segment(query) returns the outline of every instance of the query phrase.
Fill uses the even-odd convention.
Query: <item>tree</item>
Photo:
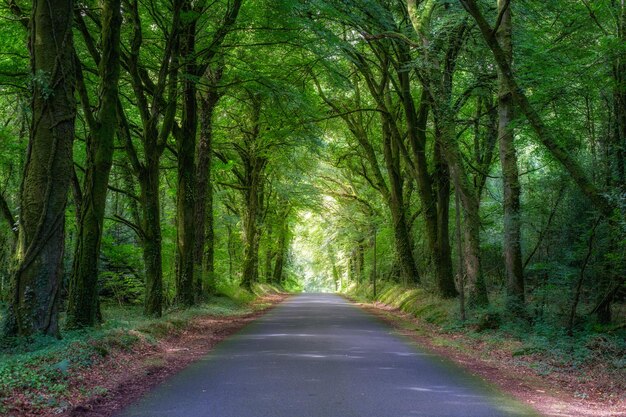
[[[581,190],[601,213],[608,217],[612,213],[613,207],[602,191],[590,180],[581,166],[554,137],[551,131],[545,125],[541,117],[532,105],[523,91],[518,84],[506,54],[496,37],[496,34],[482,14],[475,0],[459,0],[462,5],[475,20],[482,34],[485,41],[492,52],[497,65],[500,71],[500,77],[505,83],[513,98],[520,110],[526,117],[538,138],[548,150],[564,167]],[[506,12],[506,8],[502,8],[502,13]]]
[[[93,326],[97,322],[99,313],[98,286],[98,269],[104,217],[110,172],[113,160],[115,134],[117,125],[118,85],[120,74],[120,41],[121,17],[119,0],[106,0],[103,6],[101,18],[101,35],[102,53],[98,61],[100,84],[98,114],[92,112],[80,65],[77,57],[78,88],[84,114],[90,130],[87,140],[87,163],[80,203],[77,237],[73,268],[69,286],[67,327]]]
[[[73,0],[34,0],[30,22],[30,48],[32,79],[32,117],[28,151],[20,195],[20,215],[16,265],[12,280],[13,292],[4,327],[4,335],[27,335],[38,333],[55,336],[59,334],[58,317],[63,269],[65,212],[68,191],[73,170],[72,163],[72,144],[74,137],[76,106],[74,97],[75,75],[72,28]]]
[[[504,208],[504,254],[507,279],[507,292],[509,304],[513,311],[519,311],[523,306],[525,297],[521,245],[521,234],[520,187],[518,165],[512,123],[514,116],[514,110],[511,94],[500,70],[499,72],[498,123],[499,151],[502,175],[504,198],[503,204]],[[498,8],[501,18],[498,30],[498,40],[507,58],[507,64],[512,65],[513,52],[511,8],[510,0],[498,0]]]
[[[141,141],[143,157],[142,162],[132,139],[127,117],[121,110],[118,114],[119,122],[122,126],[125,148],[133,170],[139,181],[140,190],[141,224],[132,226],[138,233],[142,243],[144,260],[146,271],[146,292],[144,309],[145,315],[158,317],[162,314],[163,298],[162,241],[160,195],[160,160],[174,126],[177,107],[178,87],[178,63],[180,52],[180,41],[179,37],[182,0],[174,1],[169,26],[160,28],[168,34],[163,41],[163,50],[155,82],[150,78],[146,69],[141,63],[140,57],[143,39],[143,29],[138,0],[132,0],[124,4],[128,8],[129,20],[132,25],[132,36],[129,52],[124,58],[124,64],[128,71],[141,123]]]
[[[221,46],[235,24],[243,1],[238,0],[228,4],[221,23],[215,30],[208,46],[201,55],[201,62],[196,66],[189,67],[187,74],[187,83],[192,82],[199,78],[201,82],[201,87],[197,97],[199,101],[200,134],[195,151],[196,162],[195,167],[195,180],[193,216],[193,227],[197,229],[195,233],[193,245],[193,259],[197,293],[213,293],[215,289],[214,264],[213,188],[211,173],[211,165],[213,149],[213,117],[216,107],[224,92],[219,84],[224,74],[225,68],[225,62]],[[189,101],[195,89],[187,91]],[[181,169],[189,168],[188,164]],[[197,106],[197,102],[192,103]]]

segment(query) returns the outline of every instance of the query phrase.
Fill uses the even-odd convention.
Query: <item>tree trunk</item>
[[[265,259],[264,272],[265,282],[270,283],[273,275],[272,267],[272,263],[274,256],[275,258],[275,253],[273,247],[273,232],[272,223],[268,223],[266,228],[267,232],[266,240],[267,242],[265,250]]]
[[[412,238],[407,224],[403,196],[403,186],[400,165],[399,151],[397,148],[397,143],[393,142],[389,122],[383,119],[383,143],[385,164],[389,180],[388,204],[392,215],[394,235],[394,240],[397,258],[401,267],[402,280],[405,285],[416,284],[420,282],[420,278],[415,263],[413,252]]]
[[[206,234],[204,249],[203,274],[205,281],[205,293],[211,294],[215,293],[216,289],[215,262],[215,228],[213,196],[213,186],[211,177],[209,173],[207,188],[206,199],[206,225],[204,229]],[[208,166],[211,166],[210,160]]]
[[[353,257],[351,254],[348,259],[347,274],[348,283],[349,282],[353,282],[354,280],[354,266]]]
[[[397,73],[403,90],[402,95],[403,105],[407,122],[407,130],[409,142],[415,164],[415,173],[421,204],[423,208],[426,231],[430,253],[435,267],[435,277],[440,295],[445,298],[457,296],[452,271],[451,253],[447,237],[447,217],[444,224],[440,224],[438,216],[447,213],[447,207],[439,208],[438,205],[441,199],[441,193],[438,189],[436,200],[433,184],[433,176],[429,175],[426,153],[426,128],[429,110],[428,101],[428,93],[424,89],[421,95],[419,111],[416,111],[410,88],[409,72],[403,70]],[[436,168],[434,178],[439,182],[439,174]],[[442,178],[443,183],[436,185],[445,187],[446,178]],[[408,53],[404,60],[410,60]],[[443,202],[449,206],[449,202]],[[449,179],[448,184],[448,194],[449,192]]]
[[[13,276],[13,296],[7,312],[4,330],[5,335],[30,335],[36,333],[59,336],[58,323],[59,297],[63,273],[65,209],[73,170],[72,145],[75,129],[76,104],[74,98],[75,76],[72,32],[73,0],[33,0],[30,39],[31,66],[33,78],[31,133],[21,189],[19,231],[15,272]]]
[[[440,145],[435,144],[434,158],[435,160],[435,176],[437,187],[437,236],[436,245],[434,253],[434,261],[436,272],[436,276],[439,293],[443,298],[452,298],[458,296],[453,276],[450,241],[449,236],[449,218],[450,196],[450,176],[448,167],[443,158]]]
[[[276,259],[274,267],[273,276],[272,282],[280,285],[283,283],[283,275],[284,265],[286,254],[286,246],[288,229],[286,218],[281,226],[281,229],[278,243],[278,247],[276,253]]]
[[[229,263],[228,261],[229,267],[228,272],[229,282],[233,282],[233,248],[232,250],[233,242],[233,233],[231,225],[227,225],[227,248]]]
[[[246,207],[243,221],[244,233],[243,232],[244,243],[243,276],[241,286],[249,290],[252,288],[253,283],[258,282],[258,265],[259,231],[258,227],[259,207],[259,179],[257,174],[252,174],[251,183],[246,191]]]
[[[162,313],[163,301],[163,284],[160,207],[160,186],[159,157],[150,152],[146,154],[147,162],[145,169],[140,175],[142,218],[142,226],[143,234],[142,238],[144,263],[146,270],[146,290],[144,308],[144,315],[151,317],[160,317]]]
[[[447,161],[455,189],[458,190],[464,219],[463,225],[464,241],[464,255],[465,271],[468,287],[468,306],[484,306],[488,304],[487,290],[482,272],[480,250],[480,220],[478,199],[469,183],[468,179],[454,132],[453,121],[447,120],[445,114],[436,119],[438,140],[442,147],[442,151]]]
[[[465,322],[466,318],[465,289],[465,276],[463,259],[462,248],[461,223],[460,202],[458,189],[455,189],[455,226],[456,241],[458,265],[458,285],[459,301],[460,317],[462,322]]]
[[[373,295],[375,300],[377,296],[377,231],[375,227],[373,230],[372,240],[373,258],[372,267],[371,280],[373,287]],[[335,281],[335,286],[337,291],[337,275],[335,262],[333,262],[333,273]]]
[[[213,219],[213,191],[211,174],[212,148],[212,117],[219,97],[213,92],[209,92],[208,96],[200,98],[200,137],[197,145],[196,154],[197,158],[195,196],[195,226],[197,230],[195,238],[194,257],[196,279],[198,280],[196,285],[198,289],[205,293],[211,294],[215,292],[214,271],[214,242]]]
[[[120,55],[119,51],[121,18],[120,9],[120,0],[106,0],[102,12],[102,30],[103,48],[102,57],[99,64],[100,82],[100,109],[87,141],[87,163],[82,196],[77,238],[72,275],[70,280],[67,316],[67,327],[78,328],[97,324],[99,315],[98,288],[99,257],[110,171],[113,159],[115,130],[117,123],[118,82],[120,73]]]
[[[197,18],[193,13],[191,1],[184,1],[181,13],[187,18],[182,20],[181,51],[180,55],[185,73],[182,82],[182,115],[180,135],[176,135],[178,163],[177,169],[178,175],[177,198],[177,233],[176,302],[184,306],[192,306],[195,302],[195,294],[200,294],[199,288],[193,288],[197,283],[194,278],[195,266],[194,258],[196,241],[195,236],[197,224],[195,224],[195,188],[197,184],[195,179],[196,169],[195,164],[196,138],[198,121],[197,112],[196,81],[195,77],[197,72],[195,50],[196,22]]]
[[[121,102],[118,106],[118,119],[123,128],[124,144],[128,158],[139,181],[141,191],[140,200],[142,213],[141,226],[138,230],[141,238],[144,251],[143,255],[146,272],[146,288],[144,314],[153,317],[161,317],[163,304],[162,239],[161,233],[160,160],[174,126],[177,106],[178,80],[180,48],[180,19],[183,0],[174,0],[171,29],[166,36],[166,43],[160,63],[156,84],[147,89],[142,74],[145,69],[139,66],[139,59],[143,36],[141,17],[138,0],[128,2],[129,27],[132,23],[133,36],[126,62],[135,98],[135,107],[140,115],[143,129],[141,138],[144,163],[142,163],[130,137],[130,130],[123,114]],[[150,101],[147,95],[147,90],[152,90]]]
[[[251,121],[252,125],[250,131],[244,133],[245,146],[237,149],[244,165],[244,173],[240,180],[243,192],[244,201],[243,232],[244,253],[242,281],[240,285],[244,288],[251,290],[253,283],[258,281],[259,246],[260,236],[259,229],[263,204],[264,188],[264,171],[267,164],[267,159],[259,154],[260,122],[261,112],[263,103],[260,97],[251,94]]]
[[[521,249],[521,233],[520,186],[516,151],[514,141],[514,134],[511,125],[514,115],[513,101],[511,93],[503,77],[502,72],[498,70],[499,86],[498,109],[498,130],[500,163],[501,161],[504,199],[503,203],[504,215],[504,253],[506,273],[507,303],[509,310],[515,313],[523,310],[524,304],[524,279]],[[497,36],[508,63],[512,65],[512,33],[511,10],[509,0],[498,0],[498,8],[502,17]]]
[[[357,280],[360,285],[365,281],[364,270],[365,265],[364,258],[364,252],[365,252],[363,243],[364,241],[362,239],[358,241],[356,251],[356,270]]]

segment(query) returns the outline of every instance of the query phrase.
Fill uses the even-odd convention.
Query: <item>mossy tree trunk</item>
[[[264,194],[264,173],[268,161],[266,157],[260,155],[261,150],[260,137],[260,120],[262,104],[262,99],[251,92],[251,127],[244,134],[244,146],[237,147],[237,151],[244,165],[243,175],[240,179],[244,203],[243,218],[243,273],[240,285],[244,288],[251,290],[253,284],[258,281],[259,248],[260,238],[260,228]]]
[[[125,126],[124,143],[126,152],[134,173],[138,179],[140,189],[141,223],[136,229],[142,244],[145,272],[146,289],[144,305],[144,315],[151,317],[158,317],[162,315],[163,297],[162,247],[160,182],[160,160],[166,146],[167,140],[174,128],[177,105],[181,18],[182,0],[174,0],[171,20],[155,82],[146,76],[147,70],[142,65],[139,58],[143,41],[142,24],[138,0],[132,0],[128,5],[129,24],[132,28],[131,43],[126,61],[131,85],[134,92],[135,105],[141,120],[141,137],[142,153],[137,152],[131,140],[129,130],[122,111],[118,108],[118,118]]]
[[[512,122],[514,115],[513,98],[499,70],[498,121],[499,155],[502,169],[504,222],[504,253],[507,289],[507,302],[509,309],[514,312],[523,310],[524,302],[524,279],[521,249],[521,219],[520,198],[521,190]],[[498,10],[502,17],[497,36],[510,66],[512,63],[512,25],[510,0],[498,0]]]
[[[276,250],[276,258],[273,270],[272,282],[281,286],[284,281],[284,267],[287,254],[287,244],[289,237],[289,213],[291,210],[289,203],[282,203],[282,209],[278,211],[280,218],[280,224],[278,242],[278,246]]]
[[[77,239],[72,273],[70,281],[67,317],[67,327],[74,328],[96,325],[99,316],[98,305],[98,266],[109,177],[113,159],[115,129],[117,122],[118,83],[120,72],[120,52],[119,48],[121,23],[120,0],[108,0],[104,2],[101,19],[102,33],[102,54],[99,64],[100,88],[100,102],[98,114],[92,116],[86,93],[81,95],[85,117],[91,130],[87,139],[87,161],[79,215]],[[86,91],[84,84],[79,90]]]
[[[397,140],[393,140],[391,129],[388,121],[383,117],[383,151],[385,163],[389,184],[387,198],[392,217],[396,256],[400,266],[403,281],[404,285],[412,285],[420,282],[420,278],[416,266],[413,251],[413,240],[408,227],[406,216],[406,211],[403,194],[403,181],[400,169],[400,157]]]
[[[195,227],[197,228],[194,245],[194,261],[196,272],[196,286],[201,293],[212,294],[215,290],[214,263],[215,250],[214,239],[213,189],[211,171],[211,165],[213,149],[213,129],[212,119],[219,97],[215,88],[210,88],[207,94],[200,97],[200,135],[196,151],[197,161],[196,172]]]
[[[436,277],[439,294],[445,298],[451,298],[458,295],[453,277],[452,262],[452,256],[449,235],[449,229],[450,185],[450,175],[448,166],[442,154],[441,147],[439,144],[435,144],[434,155],[436,191],[437,201],[437,236],[436,245],[434,253],[434,261],[436,272]]]
[[[58,316],[63,269],[65,211],[68,192],[73,172],[72,147],[75,130],[76,104],[74,97],[75,81],[74,55],[72,31],[73,0],[33,0],[30,33],[31,70],[33,75],[31,108],[32,112],[31,131],[20,197],[19,236],[16,253],[16,264],[12,279],[13,291],[3,331],[5,335],[25,335],[40,334],[58,336]]]
[[[488,304],[487,292],[481,265],[480,244],[480,220],[479,209],[480,203],[475,188],[471,185],[457,138],[455,118],[456,111],[452,103],[452,93],[453,79],[456,67],[456,60],[466,39],[468,27],[465,22],[461,22],[446,35],[446,39],[441,40],[442,54],[430,53],[429,48],[432,41],[428,32],[431,14],[437,3],[433,1],[428,2],[421,17],[416,14],[416,2],[412,0],[408,4],[409,14],[414,30],[421,40],[422,48],[428,63],[421,79],[423,91],[428,92],[428,98],[434,118],[436,145],[443,156],[456,190],[459,194],[464,220],[464,264],[469,290],[469,301],[472,305],[481,306]]]
[[[468,304],[477,307],[488,305],[487,291],[481,264],[480,239],[480,226],[479,201],[473,188],[469,182],[468,177],[456,138],[453,122],[442,112],[436,119],[438,141],[441,145],[442,152],[448,164],[452,180],[455,188],[459,194],[463,217],[464,270],[468,287]]]
[[[215,248],[213,198],[213,184],[211,174],[211,168],[213,149],[213,116],[215,108],[223,94],[223,90],[219,85],[225,68],[224,59],[221,50],[221,45],[237,20],[243,0],[234,0],[227,9],[221,24],[214,33],[210,43],[211,47],[206,50],[201,57],[201,62],[196,69],[196,76],[202,77],[200,85],[204,85],[206,90],[199,89],[199,100],[200,134],[196,149],[194,220],[196,230],[193,245],[193,256],[195,284],[197,294],[209,295],[215,292],[216,288],[214,268]],[[196,13],[200,12],[200,4],[196,4]]]
[[[446,172],[439,172],[442,165],[438,164],[433,175],[429,174],[426,151],[426,128],[429,114],[428,93],[424,90],[421,95],[419,108],[416,108],[412,94],[409,73],[400,65],[398,69],[398,77],[402,90],[402,102],[406,119],[408,140],[412,156],[413,166],[412,172],[418,186],[418,191],[423,211],[429,250],[435,269],[435,277],[439,293],[443,298],[449,298],[457,295],[452,274],[452,265],[448,234],[448,223],[446,217],[439,219],[438,217],[446,214],[449,203],[443,193],[446,188]],[[400,54],[399,58],[404,65],[410,61],[411,57],[405,45],[399,46]],[[445,205],[439,208],[440,203]],[[449,194],[449,184],[447,190]]]
[[[185,73],[182,77],[182,113],[181,128],[176,135],[177,155],[177,168],[178,178],[176,200],[177,245],[175,286],[176,290],[176,303],[185,306],[194,305],[196,298],[195,294],[201,294],[195,291],[196,280],[194,276],[194,249],[196,229],[195,219],[195,202],[196,172],[195,163],[196,141],[198,122],[198,109],[196,79],[197,70],[195,45],[196,41],[196,24],[199,13],[194,10],[190,1],[184,1],[182,8],[182,13],[185,18],[182,22],[181,35],[181,63]]]

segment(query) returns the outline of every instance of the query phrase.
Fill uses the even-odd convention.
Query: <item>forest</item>
[[[621,0],[79,0],[3,0],[0,11],[0,316],[4,350],[16,344],[104,325],[109,306],[138,307],[149,319],[212,302],[219,297],[253,293],[263,285],[287,291],[332,291],[388,301],[409,312],[428,299],[425,315],[435,322],[444,313],[449,326],[462,329],[501,329],[514,335],[533,335],[549,344],[569,340],[585,347],[599,336],[619,359],[614,365],[624,371],[626,302],[626,5]]]

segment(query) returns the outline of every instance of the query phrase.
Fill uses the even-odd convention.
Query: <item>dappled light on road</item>
[[[510,400],[489,390],[481,381],[450,365],[441,363],[439,358],[422,351],[392,333],[391,329],[338,296],[318,294],[306,294],[293,297],[239,334],[224,343],[204,360],[176,376],[117,417],[388,417],[520,417],[534,415]]]

